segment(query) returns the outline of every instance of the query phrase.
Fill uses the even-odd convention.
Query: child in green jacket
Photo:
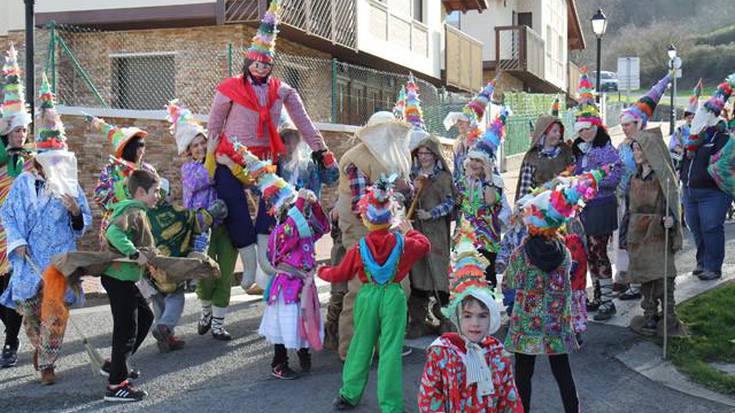
[[[105,400],[114,402],[141,401],[147,394],[144,390],[134,389],[128,380],[127,358],[137,350],[147,335],[154,318],[153,313],[135,283],[142,278],[148,258],[138,249],[156,247],[146,210],[156,205],[159,194],[159,179],[157,175],[143,170],[136,170],[129,176],[127,185],[133,199],[122,201],[114,205],[106,233],[106,238],[111,249],[116,250],[134,262],[116,262],[108,267],[101,279],[109,299],[113,317],[113,334],[111,358],[108,383]]]

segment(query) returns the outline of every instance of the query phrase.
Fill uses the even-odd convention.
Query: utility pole
[[[35,94],[34,81],[34,4],[35,0],[24,0],[25,6],[25,92],[26,94],[25,99],[28,104],[32,119],[34,116],[34,98]]]

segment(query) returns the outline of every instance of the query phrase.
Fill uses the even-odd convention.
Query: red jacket
[[[361,257],[358,243],[347,252],[341,263],[337,266],[320,268],[318,272],[319,278],[331,283],[344,282],[350,280],[357,273],[364,284],[368,282]],[[411,230],[404,235],[404,245],[402,254],[399,261],[397,274],[392,282],[397,283],[406,277],[414,263],[429,253],[431,245],[427,237],[415,230]],[[369,232],[365,238],[369,249],[377,263],[383,265],[396,245],[396,237],[386,229]]]

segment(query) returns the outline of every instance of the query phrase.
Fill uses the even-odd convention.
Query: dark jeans
[[[15,348],[17,348],[19,344],[18,338],[22,323],[22,317],[18,312],[13,309],[5,307],[0,305],[0,318],[5,326],[5,344]],[[0,295],[7,289],[10,279],[11,274],[9,273],[0,276]]]
[[[101,282],[108,295],[113,318],[113,330],[111,360],[111,368],[108,383],[112,385],[119,384],[128,378],[127,359],[131,354],[135,353],[144,340],[154,320],[154,315],[147,303],[134,283],[130,281],[121,281],[111,277],[101,276]]]
[[[552,372],[558,385],[564,407],[565,413],[579,413],[579,402],[574,381],[567,354],[561,354],[559,355],[549,355],[548,357]],[[530,405],[532,384],[532,378],[534,371],[536,356],[517,353],[515,353],[515,377],[516,385],[526,413],[530,413]]]
[[[702,269],[717,273],[721,273],[725,252],[724,221],[732,199],[728,194],[716,188],[691,188],[685,187],[683,191],[686,221],[695,241],[697,249],[696,262]]]

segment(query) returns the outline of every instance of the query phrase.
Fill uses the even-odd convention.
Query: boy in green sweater
[[[160,183],[157,175],[143,170],[135,170],[128,178],[127,186],[133,199],[122,201],[114,205],[106,233],[106,238],[111,249],[115,250],[128,257],[132,262],[117,262],[110,265],[101,278],[109,299],[113,318],[113,331],[111,361],[107,390],[104,398],[106,401],[119,402],[140,401],[148,394],[144,391],[133,388],[128,379],[127,358],[137,350],[144,340],[152,324],[154,316],[145,299],[141,294],[135,283],[142,278],[148,259],[139,249],[144,248],[155,249],[155,244],[146,210],[155,206],[158,200]]]

